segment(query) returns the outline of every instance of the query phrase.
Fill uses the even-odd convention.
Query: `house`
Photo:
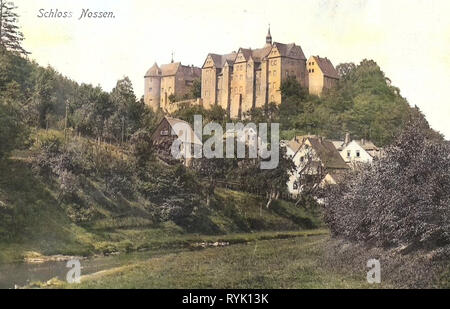
[[[328,58],[322,58],[318,56],[311,56],[307,62],[308,76],[309,93],[321,96],[324,90],[334,88],[337,84],[340,78],[338,73],[331,62]]]
[[[291,176],[287,184],[289,193],[295,196],[304,190],[308,186],[324,186],[328,184],[335,184],[339,183],[341,177],[349,168],[331,141],[327,140],[320,136],[309,135],[305,136],[298,136],[288,143],[287,148],[287,152],[294,152],[292,159],[296,167],[295,171]]]
[[[364,139],[358,140],[350,140],[350,135],[351,134],[347,133],[344,141],[333,141],[333,143],[339,152],[341,156],[347,164],[362,163],[372,163],[373,159],[380,157],[381,153],[381,149],[374,145],[373,142]]]
[[[155,130],[152,135],[152,141],[158,156],[164,161],[169,163],[180,160],[187,166],[190,166],[195,148],[195,145],[202,148],[202,143],[199,137],[193,132],[191,125],[187,122],[179,119],[166,116],[161,121]],[[178,139],[181,143],[179,150],[184,156],[183,158],[177,159],[173,157],[171,150],[173,142]]]

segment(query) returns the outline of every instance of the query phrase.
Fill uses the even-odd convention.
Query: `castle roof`
[[[151,68],[146,72],[145,77],[155,76],[159,76],[161,75],[161,71],[159,67],[156,62],[155,62]]]
[[[295,59],[306,60],[306,58],[300,46],[298,46],[294,43],[286,44],[276,42],[272,44],[267,44],[262,48],[257,49],[245,48],[239,48],[239,53],[242,53],[246,61],[253,58],[257,68],[259,63],[267,58],[274,47],[276,47],[282,57],[286,57]],[[216,54],[212,53],[208,54],[217,69],[222,69],[225,64],[232,65],[235,63],[238,53],[234,52],[227,54]]]
[[[306,58],[300,46],[298,46],[294,43],[287,44],[276,42],[272,45],[276,47],[282,57],[287,57],[297,59],[306,60]]]
[[[338,79],[340,78],[338,73],[331,62],[328,58],[322,58],[318,56],[312,56],[315,60],[319,66],[321,70],[324,75],[325,76],[336,79]]]
[[[172,62],[174,63],[165,64],[161,65],[161,68],[162,76],[168,76],[175,75],[181,65],[181,63],[179,62]]]

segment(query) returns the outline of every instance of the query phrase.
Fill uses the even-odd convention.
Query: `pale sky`
[[[49,64],[65,75],[77,81],[101,85],[104,90],[110,91],[118,79],[128,75],[133,82],[135,93],[139,98],[143,93],[143,77],[147,69],[155,62],[159,64],[169,62],[174,51],[175,61],[201,66],[208,53],[228,53],[241,47],[261,48],[264,44],[269,22],[273,40],[284,43],[294,42],[301,46],[307,58],[311,55],[327,56],[336,65],[342,62],[360,62],[363,58],[374,59],[412,105],[417,105],[424,112],[433,128],[450,137],[450,17],[450,1],[442,0],[237,0],[68,0],[15,0],[15,4],[19,6],[20,24],[25,37],[24,46],[32,53],[31,57],[44,66]],[[115,19],[78,19],[83,7],[92,11],[113,11]],[[40,9],[70,11],[74,14],[71,19],[37,18]]]

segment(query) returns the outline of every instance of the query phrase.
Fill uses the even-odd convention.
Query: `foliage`
[[[21,45],[24,38],[17,25],[19,15],[15,11],[17,8],[13,2],[5,0],[0,0],[0,48],[2,53],[4,49],[12,51],[17,52],[24,55],[29,54]]]
[[[293,161],[287,157],[285,148],[280,148],[279,163],[275,169],[261,169],[260,166],[261,159],[248,159],[240,162],[240,170],[238,170],[238,175],[242,188],[243,189],[264,196],[267,200],[266,207],[269,208],[273,201],[281,197],[282,194],[286,193],[287,189],[286,183],[288,182],[289,178],[295,167]]]
[[[410,108],[405,99],[401,97],[398,88],[391,86],[384,74],[376,63],[371,60],[364,60],[357,66],[350,63],[338,65],[337,70],[342,77],[337,88],[326,91],[319,97],[310,95],[292,78],[284,80],[281,87],[283,101],[279,108],[279,120],[281,126],[283,138],[291,138],[296,135],[312,134],[321,135],[333,139],[342,139],[348,131],[355,139],[360,138],[371,140],[378,146],[384,146],[392,142],[407,119]]]
[[[2,93],[0,93],[0,160],[9,154],[13,149],[20,148],[26,139],[28,134],[28,130],[23,120],[23,115],[18,102],[20,99],[20,90],[17,83],[13,82],[7,85],[7,89]]]
[[[386,149],[386,155],[373,165],[362,170],[356,175],[331,190],[326,199],[325,218],[334,236],[340,236],[352,240],[368,242],[380,246],[403,246],[409,250],[420,248],[431,249],[446,247],[450,249],[450,149],[449,144],[431,130],[422,114],[415,110],[406,126],[393,145]]]

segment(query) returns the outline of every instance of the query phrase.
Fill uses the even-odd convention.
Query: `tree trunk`
[[[269,208],[273,201],[278,199],[280,194],[280,192],[278,191],[271,191],[269,194],[269,199],[266,205],[266,208]]]

